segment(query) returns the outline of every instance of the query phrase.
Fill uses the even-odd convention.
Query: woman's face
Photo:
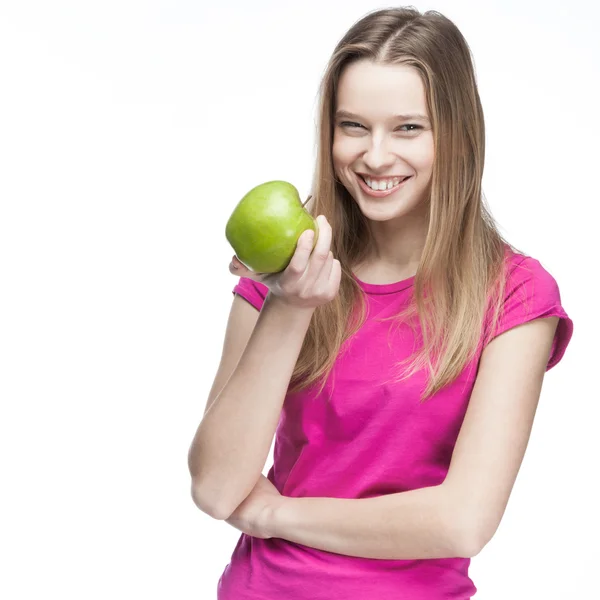
[[[367,218],[378,221],[386,221],[420,211],[425,215],[427,190],[431,179],[434,156],[433,136],[426,106],[425,89],[418,73],[414,68],[402,65],[377,65],[368,60],[362,60],[346,67],[339,81],[333,140],[333,162],[336,175],[358,204],[362,212]],[[378,189],[393,187],[390,192],[382,191],[371,192],[363,178],[369,179],[370,175],[376,180]]]

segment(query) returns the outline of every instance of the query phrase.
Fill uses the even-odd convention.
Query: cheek
[[[339,143],[338,142],[334,142],[332,148],[332,158],[335,165],[339,166],[343,161],[344,156],[342,151],[343,149]]]
[[[345,163],[351,162],[356,154],[356,144],[353,144],[350,140],[341,138],[335,135],[332,146],[332,154],[333,160],[343,165]]]
[[[411,153],[410,160],[411,166],[417,171],[424,173],[431,171],[433,163],[433,156],[425,151],[419,151]]]
[[[427,171],[432,169],[434,158],[434,149],[433,140],[429,138],[424,138],[421,143],[415,150],[414,158],[415,164],[419,169]]]

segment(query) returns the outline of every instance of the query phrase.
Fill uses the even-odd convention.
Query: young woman
[[[489,541],[499,525],[526,448],[545,372],[560,361],[572,336],[573,324],[561,305],[558,283],[539,261],[520,252],[503,239],[482,200],[481,182],[484,164],[484,120],[468,45],[454,24],[438,12],[399,8],[371,12],[351,27],[335,49],[322,82],[318,154],[308,211],[318,217],[319,235],[315,247],[307,231],[300,237],[292,262],[281,274],[253,274],[234,258],[229,270],[238,276],[221,363],[189,455],[193,499],[202,510],[243,532],[218,585],[218,600],[326,600],[469,599],[477,590],[467,573],[470,561]],[[275,434],[274,463],[266,478],[261,474]]]

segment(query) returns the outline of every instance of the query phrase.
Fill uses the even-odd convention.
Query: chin
[[[369,219],[375,221],[386,221],[403,217],[416,212],[421,204],[420,202],[415,202],[410,199],[400,199],[390,202],[383,202],[379,199],[369,198],[362,198],[355,201],[364,216]]]

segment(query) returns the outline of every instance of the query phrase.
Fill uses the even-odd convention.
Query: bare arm
[[[226,519],[252,490],[262,472],[280,416],[283,403],[296,362],[315,308],[290,307],[269,292],[247,344],[236,367],[224,387],[207,410],[199,426],[189,451],[188,463],[192,479],[193,498],[199,508],[217,519]]]
[[[345,499],[322,497],[281,497],[267,519],[268,535],[330,552],[352,556],[383,559],[419,559],[459,557],[472,557],[478,554],[492,538],[500,523],[526,450],[558,321],[558,316],[534,320],[511,329],[490,342],[483,352],[477,378],[445,481],[439,485],[365,499]]]

